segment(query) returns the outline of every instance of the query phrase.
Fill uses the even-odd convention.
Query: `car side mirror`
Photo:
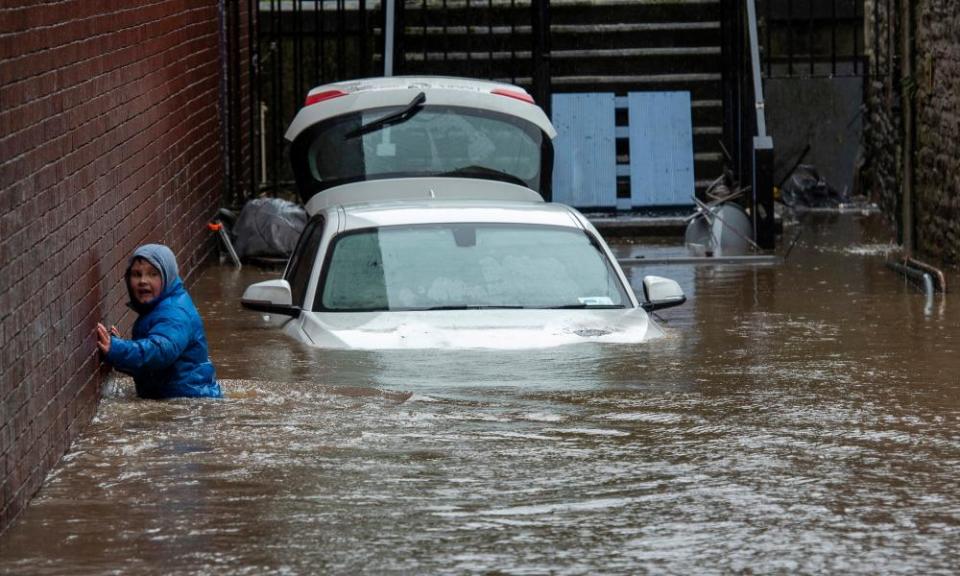
[[[292,290],[287,280],[280,279],[261,282],[250,285],[245,291],[241,300],[241,304],[244,308],[255,311],[297,317],[300,313],[300,307],[292,305]]]
[[[648,312],[680,305],[687,300],[680,285],[676,281],[666,278],[652,275],[644,277],[643,282],[643,293],[645,302],[641,304],[642,308]]]

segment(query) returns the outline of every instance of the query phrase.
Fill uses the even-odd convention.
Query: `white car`
[[[257,283],[247,288],[241,303],[248,309],[290,317],[283,329],[297,340],[323,348],[536,348],[583,342],[636,343],[663,335],[646,311],[682,304],[685,298],[677,282],[657,277],[644,278],[645,302],[638,301],[611,251],[589,221],[572,207],[544,202],[541,193],[549,193],[554,127],[522,88],[499,83],[449,78],[400,77],[337,83],[314,89],[287,132],[298,187],[310,219],[281,279]]]

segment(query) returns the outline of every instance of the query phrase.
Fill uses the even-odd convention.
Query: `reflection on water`
[[[293,343],[236,302],[244,286],[276,272],[211,268],[192,290],[207,324],[211,350],[228,397],[224,400],[139,401],[125,379],[107,391],[96,418],[13,528],[0,537],[0,573],[75,574],[130,573],[486,573],[537,574],[757,572],[796,573],[955,573],[960,567],[960,496],[956,487],[960,464],[960,312],[939,295],[933,312],[925,315],[923,296],[883,266],[890,243],[858,216],[810,219],[785,265],[770,267],[634,266],[628,271],[636,287],[645,273],[675,277],[692,297],[686,306],[661,312],[670,337],[640,346],[578,346],[530,352],[324,352]],[[619,254],[682,252],[675,245],[618,245]]]

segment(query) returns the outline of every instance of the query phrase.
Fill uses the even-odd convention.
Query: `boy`
[[[148,244],[138,248],[131,258],[125,276],[130,299],[129,306],[140,315],[134,323],[131,340],[120,338],[115,326],[109,331],[101,322],[97,326],[98,346],[107,361],[117,369],[133,376],[139,397],[156,399],[176,397],[223,397],[216,379],[214,368],[208,357],[207,343],[201,318],[178,276],[178,269],[174,254],[166,245]]]

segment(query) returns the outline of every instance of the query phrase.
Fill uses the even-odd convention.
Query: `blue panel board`
[[[631,201],[633,208],[692,205],[695,191],[693,142],[692,132],[691,101],[689,92],[647,92],[628,94]]]
[[[567,204],[580,208],[616,208],[616,152],[614,95],[610,93],[585,93],[581,94],[554,94],[552,101],[552,121],[558,134],[554,142],[553,201]]]

